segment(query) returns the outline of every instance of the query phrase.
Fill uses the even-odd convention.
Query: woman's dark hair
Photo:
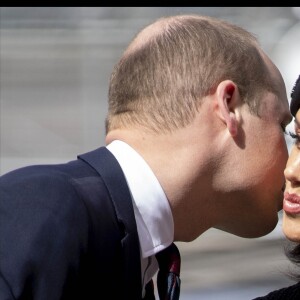
[[[285,254],[287,257],[294,265],[299,266],[300,264],[300,244],[288,241],[284,248]],[[291,95],[290,110],[291,114],[295,117],[297,113],[297,112],[300,108],[300,74],[292,88]],[[300,281],[300,273],[296,271],[292,271],[287,275],[292,278],[298,280],[296,281]]]
[[[291,93],[291,99],[290,108],[291,114],[295,117],[296,114],[300,107],[300,74],[299,76],[295,83]]]
[[[288,240],[284,247],[285,254],[290,261],[297,267],[295,270],[290,270],[288,274],[287,274],[290,278],[299,282],[300,282],[300,275],[298,266],[300,265],[300,244],[289,241]]]

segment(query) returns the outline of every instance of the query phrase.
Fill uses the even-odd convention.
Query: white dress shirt
[[[125,176],[132,196],[134,212],[137,225],[137,230],[140,244],[143,292],[144,294],[144,288],[150,279],[154,276],[158,269],[158,265],[155,254],[169,246],[173,242],[174,236],[174,227],[173,218],[168,200],[159,182],[149,166],[146,162],[134,149],[124,142],[119,140],[115,140],[105,147],[113,154],[118,161],[122,169]]]

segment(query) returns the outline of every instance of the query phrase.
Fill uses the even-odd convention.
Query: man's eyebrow
[[[293,119],[293,118],[292,114],[289,113],[286,118],[287,122],[287,124],[291,123]],[[295,119],[296,119],[296,118],[295,117]]]

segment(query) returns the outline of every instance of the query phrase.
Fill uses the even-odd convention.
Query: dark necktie
[[[158,292],[160,300],[178,300],[180,293],[180,266],[181,260],[179,251],[176,245],[173,243],[168,247],[155,255],[159,265],[159,270],[157,276],[157,284]]]
[[[176,245],[173,243],[168,247],[155,255],[159,265],[159,270],[157,276],[157,285],[159,297],[160,300],[178,300],[180,293],[180,264],[181,262],[180,253]],[[143,300],[155,300],[153,280],[149,280],[151,281],[146,285],[146,294]]]

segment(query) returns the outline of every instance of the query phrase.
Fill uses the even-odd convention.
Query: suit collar
[[[124,291],[124,295],[128,294],[128,299],[137,299],[141,298],[141,272],[140,249],[137,231],[131,196],[123,173],[118,162],[108,149],[101,147],[100,148],[78,156],[78,158],[86,162],[96,170],[102,178],[108,190],[115,208],[117,218],[121,225],[124,229],[125,235],[121,242],[123,250],[124,274],[125,287],[128,291]]]

